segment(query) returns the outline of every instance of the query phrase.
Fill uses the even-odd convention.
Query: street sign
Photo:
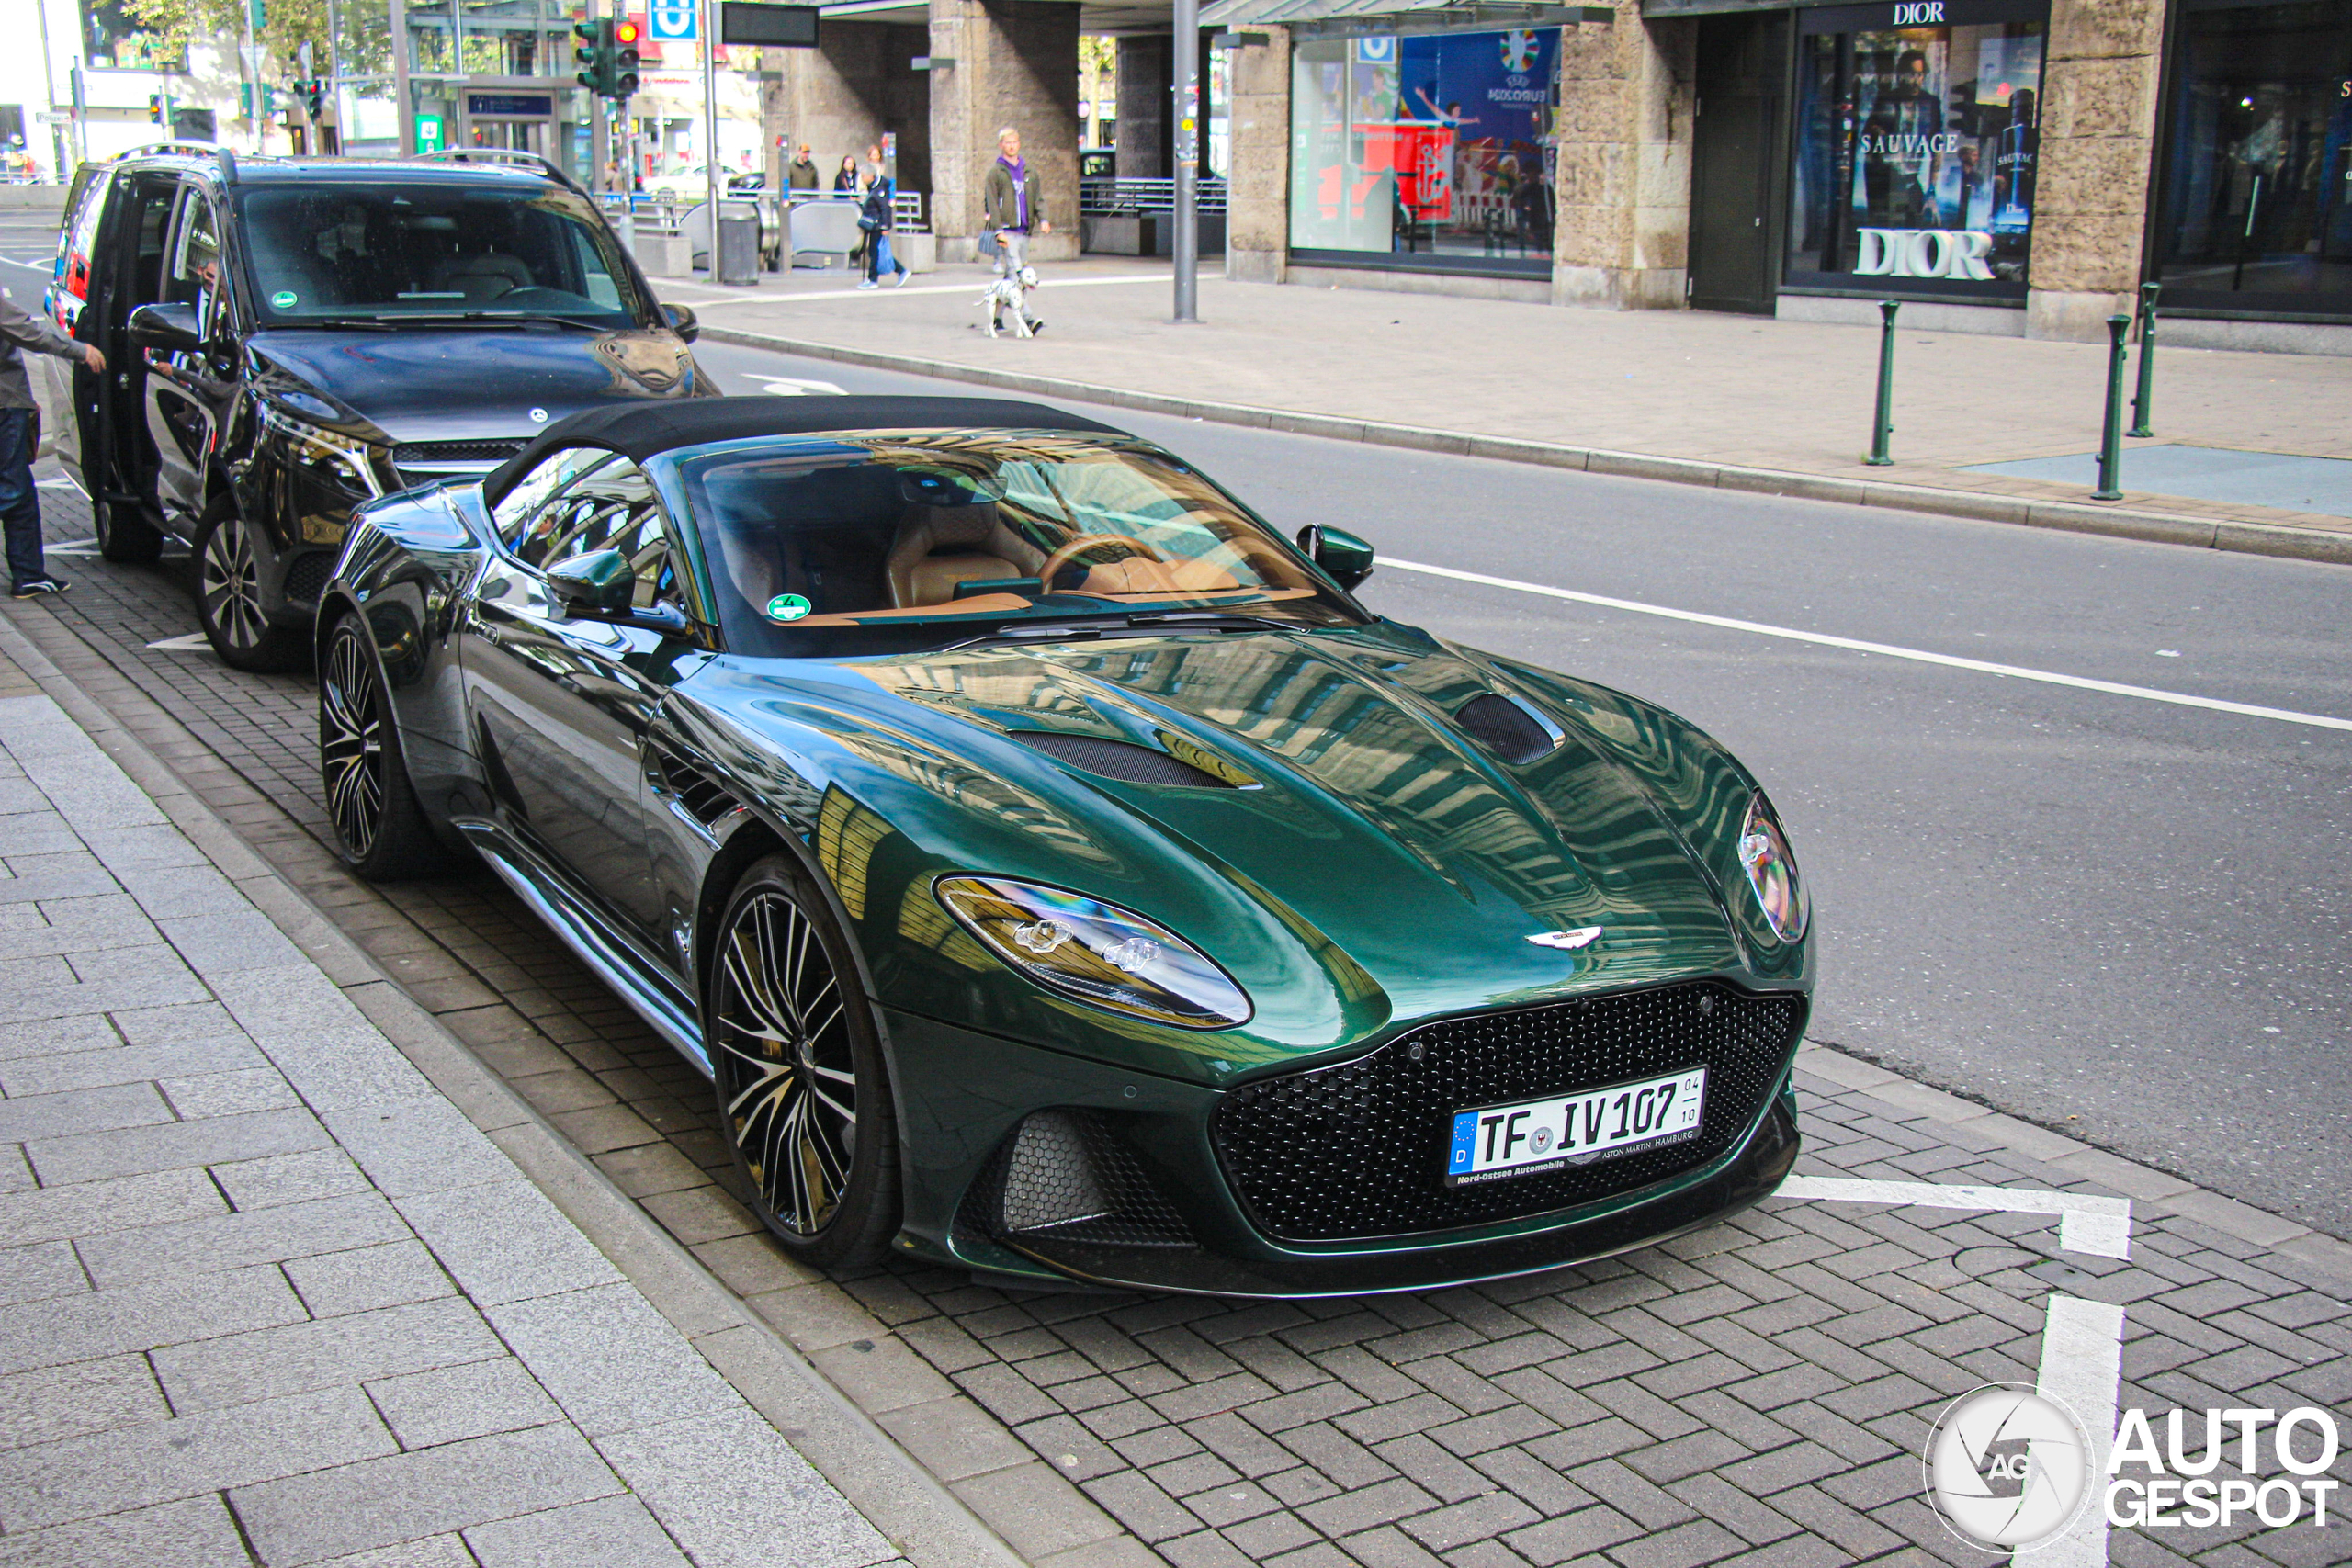
[[[698,38],[697,17],[699,6],[691,0],[684,5],[654,5],[648,11],[649,35],[657,41],[692,41]]]
[[[446,125],[442,116],[420,113],[415,118],[416,152],[438,152],[447,146]]]
[[[819,8],[812,6],[792,6],[761,3],[756,0],[720,0],[721,42],[727,45],[752,45],[786,48],[819,48]]]

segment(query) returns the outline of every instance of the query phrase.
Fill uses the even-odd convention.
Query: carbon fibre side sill
[[[601,979],[707,1077],[714,1071],[703,1046],[695,1010],[671,982],[654,976],[634,943],[616,932],[523,847],[496,825],[478,818],[461,818],[454,822],[489,865]]]

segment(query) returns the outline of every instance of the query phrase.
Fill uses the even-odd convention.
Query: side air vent
[[[1080,770],[1122,782],[1154,785],[1224,789],[1238,787],[1231,782],[1149,747],[1119,741],[1045,731],[1014,731],[1010,738]]]
[[[696,765],[662,748],[655,748],[653,755],[662,788],[669,795],[673,808],[707,830],[740,805],[723,785]]]
[[[1539,760],[1565,742],[1564,733],[1518,700],[1488,693],[1473,699],[1454,713],[1455,722],[1464,731],[1507,762],[1522,765]]]
[[[1031,1113],[1010,1136],[968,1193],[958,1215],[959,1224],[1001,1240],[1122,1247],[1192,1247],[1198,1244],[1189,1225],[1151,1183],[1135,1152],[1099,1113],[1076,1109],[1053,1109]]]

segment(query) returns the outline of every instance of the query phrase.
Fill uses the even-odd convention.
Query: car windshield
[[[238,197],[260,317],[277,327],[358,318],[560,318],[611,330],[638,326],[648,313],[608,229],[576,196],[553,186],[424,180],[315,184],[253,184]]]
[[[735,443],[684,458],[677,470],[712,579],[727,646],[737,652],[782,656],[891,650],[1067,626],[1084,636],[1136,626],[1158,631],[1269,620],[1306,626],[1361,624],[1362,617],[1263,525],[1204,477],[1149,446],[1052,433],[881,432],[793,445]]]

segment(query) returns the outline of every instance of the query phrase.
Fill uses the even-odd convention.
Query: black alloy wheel
[[[795,865],[780,856],[755,863],[739,883],[713,946],[707,1035],[725,1129],[759,1213],[788,1251],[821,1268],[869,1262],[882,1255],[898,1223],[898,1144],[894,1115],[874,1019],[842,935]]]
[[[446,859],[414,796],[394,731],[395,723],[364,625],[354,615],[340,620],[331,633],[318,687],[321,762],[326,805],[341,857],[367,878],[378,881],[400,880],[438,869]]]
[[[91,505],[99,553],[106,561],[141,566],[154,563],[160,557],[164,542],[163,533],[127,504],[93,500]]]
[[[193,546],[198,563],[196,605],[199,624],[216,653],[232,668],[254,672],[282,671],[300,666],[305,642],[299,630],[271,625],[261,599],[259,562],[251,530],[231,502],[216,504],[199,527]]]

